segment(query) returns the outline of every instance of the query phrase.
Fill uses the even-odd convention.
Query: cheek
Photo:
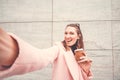
[[[78,38],[77,34],[76,36],[75,34],[73,37],[72,35],[72,39],[77,40]]]
[[[77,38],[73,39],[73,43],[76,43],[77,39],[75,39]]]
[[[73,37],[73,42],[75,43],[76,42],[78,38],[77,37]]]
[[[66,39],[66,36],[64,34],[64,39]]]

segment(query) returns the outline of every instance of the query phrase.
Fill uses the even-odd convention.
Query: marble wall
[[[120,28],[120,1],[118,0],[0,0],[0,27],[9,32],[11,32],[15,34],[32,45],[39,48],[46,48],[51,47],[54,43],[54,42],[63,40],[64,29],[67,24],[72,23],[79,23],[81,24],[81,28],[84,38],[85,48],[88,54],[93,60],[92,70],[94,75],[94,76],[93,80],[120,80]],[[8,78],[4,79],[7,80],[41,80],[51,80],[52,72],[52,67],[53,66],[49,65],[47,67],[41,70],[19,76],[15,76]]]

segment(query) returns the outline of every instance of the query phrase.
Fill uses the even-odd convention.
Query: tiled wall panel
[[[112,35],[113,45],[113,49],[120,49],[120,21],[113,21],[111,22],[112,24],[112,28],[113,34]]]
[[[120,20],[120,1],[118,0],[111,0],[112,2],[111,1],[112,5],[111,3],[112,16],[112,20]]]
[[[89,0],[68,0],[70,1],[66,0],[53,0],[53,17],[54,21],[81,21],[82,19],[82,21],[86,20],[84,21],[91,20],[110,20],[111,18],[111,0],[91,0],[93,1]]]
[[[9,32],[11,32],[15,34],[26,41],[27,42],[34,46],[38,47],[39,48],[47,48],[51,46],[52,31],[51,33],[52,29],[52,26],[50,22],[42,22],[44,23],[40,22],[38,23],[12,23],[0,24],[0,26],[4,29]]]
[[[114,60],[114,80],[120,80],[120,50],[116,50],[112,51],[114,52],[114,58],[113,56]]]
[[[0,0],[0,22],[21,22],[36,21],[51,21],[52,17],[51,14],[52,16],[52,0]]]

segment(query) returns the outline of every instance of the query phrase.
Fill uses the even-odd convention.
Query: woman
[[[82,57],[82,59],[80,58],[77,62],[74,56],[75,54],[75,50],[78,49],[82,48],[84,50],[83,37],[80,29],[79,24],[68,24],[65,29],[64,40],[61,42],[57,42],[54,46],[47,49],[43,49],[41,50],[34,47],[25,42],[13,34],[9,34],[9,35],[4,31],[1,28],[0,31],[0,45],[2,45],[0,48],[0,64],[1,68],[0,73],[0,79],[2,79],[10,76],[27,73],[33,71],[38,70],[45,67],[46,66],[51,63],[53,64],[53,71],[52,80],[89,80],[92,75],[90,69],[91,64],[91,60],[87,58],[87,56]],[[82,52],[86,55],[85,51]]]

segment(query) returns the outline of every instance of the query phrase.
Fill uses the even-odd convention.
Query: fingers
[[[79,63],[90,62],[92,62],[92,60],[85,56],[82,57],[81,56],[78,62]]]
[[[15,40],[8,34],[7,33],[7,32],[0,28],[0,65],[11,65],[14,61],[15,60],[19,50],[18,47],[16,40]]]

